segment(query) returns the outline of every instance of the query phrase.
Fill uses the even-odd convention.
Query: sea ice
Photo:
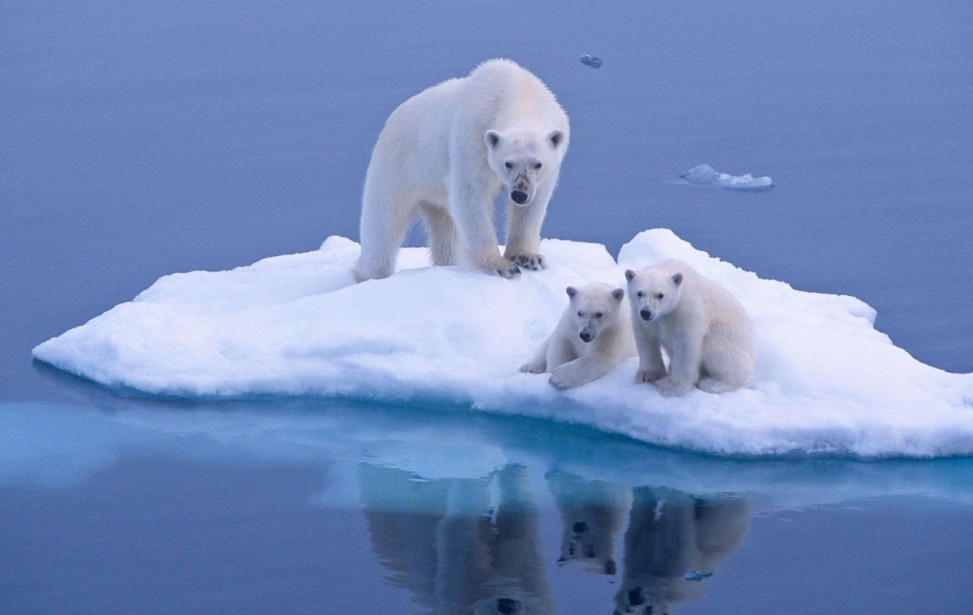
[[[586,425],[658,445],[729,455],[831,454],[870,457],[928,457],[973,455],[973,374],[952,374],[918,362],[872,326],[876,312],[854,297],[800,292],[781,282],[762,279],[698,250],[665,229],[644,231],[623,247],[616,262],[602,245],[550,239],[541,244],[549,269],[506,280],[461,267],[429,267],[425,248],[404,249],[396,275],[355,285],[349,269],[360,248],[348,238],[330,237],[318,251],[270,258],[231,271],[182,273],[163,277],[137,297],[34,348],[35,358],[110,388],[136,390],[153,395],[213,399],[265,396],[319,396],[433,404],[536,417]],[[625,362],[605,378],[567,393],[555,391],[545,377],[520,373],[518,367],[551,330],[567,302],[564,287],[598,281],[623,286],[625,268],[640,268],[667,258],[682,259],[735,294],[750,314],[759,340],[756,370],[746,388],[722,396],[693,391],[680,398],[663,398],[652,386],[635,384],[636,357]]]
[[[772,189],[774,185],[772,179],[766,176],[760,177],[754,177],[750,174],[735,176],[718,172],[706,164],[701,164],[694,167],[680,177],[690,184],[719,187],[728,189],[748,191],[760,191]]]

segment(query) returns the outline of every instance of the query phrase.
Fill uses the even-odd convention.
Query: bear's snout
[[[522,205],[526,203],[529,195],[525,191],[515,190],[511,192],[511,198],[516,204]]]
[[[644,320],[648,321],[652,319],[652,313],[650,310],[646,309],[642,309],[639,313],[641,318]]]
[[[593,339],[593,335],[589,332],[587,331],[582,331],[579,335],[580,339],[585,342],[589,342]]]

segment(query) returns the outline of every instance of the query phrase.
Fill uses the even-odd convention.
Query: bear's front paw
[[[546,365],[542,363],[534,362],[527,362],[520,367],[519,371],[524,373],[539,374],[546,372]]]
[[[693,383],[675,379],[668,375],[654,383],[661,394],[668,397],[681,395],[686,393],[693,389]]]
[[[506,279],[513,278],[521,273],[520,268],[513,262],[498,255],[496,257],[492,257],[487,260],[484,265],[484,269],[490,273],[494,273]]]
[[[525,269],[534,271],[544,269],[545,265],[543,256],[539,254],[525,253],[510,256],[510,260],[517,265]]]
[[[665,377],[666,373],[663,368],[650,368],[648,369],[638,369],[636,376],[636,383],[653,383]]]

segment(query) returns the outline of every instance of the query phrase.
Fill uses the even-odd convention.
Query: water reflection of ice
[[[834,458],[757,460],[717,458],[662,449],[585,428],[520,417],[473,416],[417,406],[390,406],[298,400],[278,402],[188,406],[120,399],[109,395],[95,395],[101,407],[23,403],[0,403],[0,484],[29,484],[55,487],[75,485],[128,456],[148,452],[186,459],[245,465],[310,464],[336,466],[365,462],[406,471],[424,480],[483,478],[512,463],[529,467],[539,478],[549,474],[553,497],[559,493],[557,472],[622,486],[662,485],[689,493],[745,492],[756,509],[762,511],[845,502],[865,498],[895,496],[940,498],[948,501],[973,503],[973,459],[859,461]],[[322,492],[322,502],[338,505],[357,499],[357,488],[344,488],[340,494]],[[331,474],[346,485],[358,482],[336,471]]]

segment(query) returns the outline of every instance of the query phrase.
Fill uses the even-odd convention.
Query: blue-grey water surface
[[[0,10],[0,613],[574,613],[651,612],[706,613],[966,613],[973,598],[973,549],[964,538],[973,523],[972,460],[897,461],[720,459],[661,450],[593,431],[541,421],[477,415],[448,408],[400,407],[325,400],[269,400],[215,404],[151,400],[112,394],[31,363],[30,348],[136,295],[160,276],[177,271],[233,268],[267,256],[313,250],[331,233],[356,239],[361,185],[371,148],[387,114],[407,96],[493,57],[508,56],[538,74],[558,96],[572,119],[572,141],[543,235],[604,243],[612,252],[644,228],[664,227],[726,261],[805,290],[856,295],[878,309],[878,327],[919,360],[952,372],[973,372],[973,241],[973,44],[970,6],[964,2],[754,3],[735,5],[707,0],[695,3],[305,2],[5,2]],[[675,178],[700,162],[727,173],[772,176],[775,190],[754,194],[685,186]],[[597,70],[578,61],[584,53],[604,60]]]

